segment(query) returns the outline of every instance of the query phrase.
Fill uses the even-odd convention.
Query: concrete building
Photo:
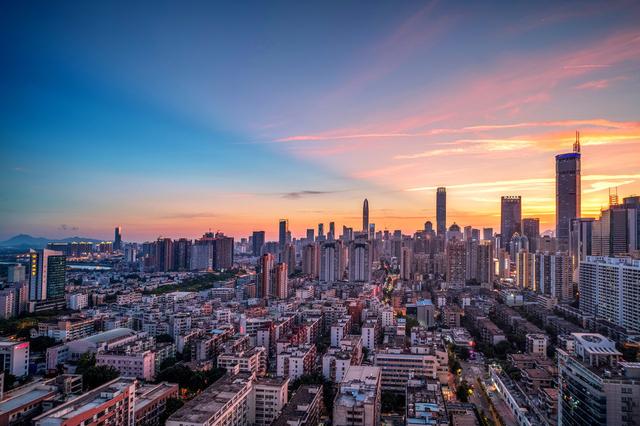
[[[71,425],[96,426],[108,423],[125,426],[135,426],[135,393],[136,383],[135,379],[125,379],[119,378],[57,406],[33,419],[33,425],[38,426]]]
[[[381,373],[380,368],[364,366],[352,366],[347,372],[343,380],[339,385],[334,403],[333,414],[333,424],[337,426],[347,426],[356,424],[366,426],[375,426],[380,424],[381,394]]]
[[[148,350],[121,350],[117,349],[115,350],[100,352],[96,355],[96,365],[101,365],[113,367],[120,372],[121,376],[126,377],[130,377],[142,379],[150,382],[155,376],[156,367],[155,352]]]
[[[424,327],[430,328],[435,326],[435,321],[434,317],[435,311],[435,307],[430,299],[423,299],[416,302],[417,315],[417,319],[420,325]]]
[[[617,325],[640,333],[640,280],[640,260],[634,260],[627,258],[619,258],[588,256],[580,265],[579,278],[580,310],[587,314],[605,319]]]
[[[295,392],[288,403],[284,407],[281,414],[272,424],[272,426],[314,426],[318,425],[320,418],[320,414],[323,403],[322,399],[323,389],[321,385],[301,385]]]
[[[165,412],[167,400],[172,398],[177,399],[179,388],[178,384],[164,382],[157,384],[145,384],[138,387],[135,392],[135,426],[155,426],[160,424],[160,416]]]
[[[559,378],[558,413],[558,425],[567,425],[585,424],[594,425],[613,425],[630,426],[636,424],[640,416],[640,364],[636,363],[621,362],[622,354],[615,349],[615,343],[599,334],[581,333],[572,333],[575,340],[575,350],[571,352],[561,349],[557,349]]]
[[[245,373],[229,374],[224,376],[188,402],[168,418],[165,426],[232,426],[249,424],[251,404],[250,400],[252,392],[254,378],[252,374]]]
[[[547,349],[548,339],[546,335],[542,334],[526,334],[526,353],[533,355],[544,357],[546,358],[547,354]]]
[[[29,359],[30,352],[29,349],[29,342],[0,341],[0,365],[4,371],[17,377],[22,377],[28,375]]]
[[[283,408],[288,401],[288,390],[289,378],[259,378],[254,381],[250,399],[249,416],[248,420],[250,424],[257,426],[269,426],[279,416]]]
[[[267,366],[267,352],[266,348],[258,346],[244,351],[236,351],[225,353],[218,355],[217,364],[218,368],[224,368],[228,370],[237,365],[239,367],[239,371],[245,373],[251,373],[257,376],[263,376],[266,374]]]
[[[448,355],[445,346],[434,346],[430,347],[414,346],[408,350],[392,348],[382,349],[376,350],[374,358],[374,365],[381,368],[382,373],[382,387],[386,390],[396,392],[404,392],[408,380],[412,377],[416,376],[439,380],[443,383],[446,383],[448,379]]]

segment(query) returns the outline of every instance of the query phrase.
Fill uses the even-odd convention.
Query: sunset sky
[[[582,216],[596,216],[607,201],[609,188],[617,187],[620,197],[640,193],[640,2],[469,2],[277,2],[122,2],[9,2],[0,14],[1,57],[0,102],[0,240],[21,233],[54,238],[76,235],[112,239],[114,225],[122,225],[125,241],[140,241],[159,237],[195,237],[212,228],[240,238],[261,229],[275,239],[278,219],[287,217],[295,237],[320,222],[359,227],[363,200],[366,196],[376,228],[414,232],[427,220],[435,221],[435,187],[448,187],[448,224],[499,227],[500,195],[522,195],[524,216],[541,218],[541,230],[554,229],[554,155],[571,150],[576,129],[582,133]]]

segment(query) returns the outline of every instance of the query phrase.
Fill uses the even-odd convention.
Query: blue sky
[[[368,197],[379,226],[411,231],[433,216],[434,195],[430,186],[494,182],[494,192],[484,197],[451,191],[451,220],[476,226],[493,225],[500,192],[522,193],[528,214],[552,217],[547,185],[504,184],[514,179],[531,180],[549,177],[553,155],[569,146],[575,127],[580,127],[586,139],[585,154],[594,191],[585,198],[591,215],[612,184],[623,194],[638,192],[638,144],[640,14],[637,2],[522,3],[380,2],[248,2],[240,4],[218,4],[210,2],[68,2],[37,4],[24,2],[7,5],[0,19],[2,55],[0,150],[0,239],[23,232],[54,237],[75,234],[107,238],[119,223],[133,239],[197,235],[212,227],[239,236],[261,228],[274,235],[278,217],[288,217],[296,233],[321,221],[357,225],[361,199]],[[463,130],[467,127],[530,123],[527,127]],[[530,159],[530,168],[512,166],[523,157]]]

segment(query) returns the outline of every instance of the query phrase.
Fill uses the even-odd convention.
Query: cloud
[[[334,193],[338,191],[327,191],[307,190],[298,191],[283,193],[281,197],[294,200],[309,196],[324,195]]]
[[[61,224],[60,226],[59,224],[58,230],[65,231],[75,231],[79,230],[79,227],[65,224]]]
[[[438,156],[451,154],[462,153],[465,151],[463,148],[452,148],[450,149],[438,149],[427,151],[419,152],[421,153],[402,155],[397,155],[393,158],[397,160],[402,159],[412,159],[433,157]]]

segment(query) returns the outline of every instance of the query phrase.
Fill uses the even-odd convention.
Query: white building
[[[74,310],[80,310],[88,306],[88,294],[82,293],[74,293],[76,294],[71,294],[67,296],[67,305],[69,309]]]
[[[340,426],[354,425],[373,426],[380,424],[381,395],[381,373],[380,368],[367,366],[351,366],[339,386],[334,404],[333,413],[333,425]]]
[[[526,334],[526,352],[529,354],[545,357],[547,356],[547,346],[548,340],[546,335],[542,334]]]
[[[579,274],[580,310],[584,312],[610,321],[618,325],[631,330],[640,331],[640,280],[640,261],[627,258],[619,258],[587,256],[586,260],[581,262]]]
[[[0,365],[3,371],[18,377],[22,377],[28,375],[29,359],[29,342],[0,341]]]
[[[118,370],[123,377],[133,377],[143,379],[149,381],[153,380],[155,373],[155,353],[152,351],[111,351],[107,352],[101,352],[96,355],[96,365],[101,365],[110,366]]]
[[[288,388],[289,378],[259,378],[254,381],[250,398],[249,423],[256,425],[270,425],[278,416],[281,412],[283,407],[288,401]]]

